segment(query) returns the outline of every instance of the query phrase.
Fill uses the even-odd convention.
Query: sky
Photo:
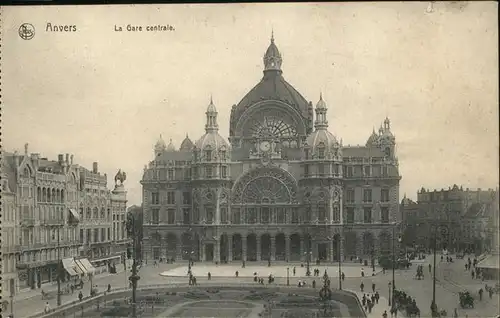
[[[161,133],[168,144],[170,138],[178,148],[187,133],[194,142],[204,134],[205,112],[211,96],[218,110],[220,133],[228,138],[230,109],[262,78],[263,58],[273,30],[276,43],[283,57],[283,76],[307,99],[316,104],[321,92],[328,105],[329,130],[346,144],[364,144],[371,133],[388,115],[396,141],[401,174],[400,193],[415,199],[419,188],[441,189],[456,184],[471,188],[493,188],[498,186],[499,167],[498,86],[498,34],[496,2],[437,2],[432,6],[427,2],[377,2],[349,3],[327,3],[95,6],[2,7],[2,148],[6,151],[24,151],[24,144],[29,142],[29,151],[56,160],[59,153],[73,153],[75,162],[90,169],[94,161],[99,162],[99,170],[108,174],[108,187],[112,188],[114,176],[119,169],[126,171],[129,204],[140,204],[142,195],[140,181],[144,167],[153,157],[153,147]],[[149,25],[171,25],[176,30],[163,32],[118,32],[114,29],[128,24],[145,27]],[[22,23],[32,23],[36,35],[30,40],[22,40],[17,31]],[[54,25],[76,25],[76,32],[47,32],[47,23]]]

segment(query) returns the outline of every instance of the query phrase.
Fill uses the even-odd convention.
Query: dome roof
[[[169,151],[176,151],[176,149],[173,143],[172,139],[170,139],[169,143],[166,150]]]
[[[307,137],[306,142],[313,152],[315,152],[317,148],[321,147],[325,147],[325,151],[327,152],[334,149],[340,147],[339,143],[334,135],[325,129],[320,129],[322,130],[317,130],[312,133]]]
[[[374,129],[373,129],[372,133],[368,139],[366,143],[366,146],[370,146],[375,144],[377,143],[379,139],[379,135],[377,135]]]
[[[204,149],[208,146],[213,150],[218,150],[225,145],[226,149],[229,149],[229,145],[228,142],[217,132],[213,131],[207,133],[200,138],[195,144],[196,148],[203,150]]]
[[[320,95],[320,99],[317,104],[316,107],[316,109],[325,109],[325,110],[327,109],[327,105],[325,101],[323,100],[322,95],[321,93]]]
[[[188,136],[187,134],[185,138],[182,142],[180,148],[180,150],[189,151],[194,147],[194,144]]]
[[[163,139],[161,134],[160,136],[154,147],[156,151],[161,151],[165,150],[167,146],[166,145],[165,141]]]

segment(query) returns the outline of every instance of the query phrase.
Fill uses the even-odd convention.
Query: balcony
[[[60,218],[53,218],[51,219],[46,219],[41,222],[43,225],[48,226],[63,226],[65,224],[65,220]]]
[[[22,227],[33,227],[35,224],[35,219],[33,218],[24,218],[24,219],[20,221],[21,228]]]
[[[10,253],[15,253],[20,251],[21,250],[21,246],[19,245],[11,245],[7,246],[2,246],[1,249],[3,254]]]

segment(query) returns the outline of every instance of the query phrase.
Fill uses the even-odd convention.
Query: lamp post
[[[396,227],[400,223],[394,223],[392,229],[392,285],[392,296],[391,294],[392,300],[392,304],[395,305],[394,302],[394,292],[396,287],[395,286],[395,274],[396,260],[395,255],[396,257],[395,244],[395,233]],[[398,243],[401,243],[402,240],[400,236],[398,238]]]
[[[444,225],[440,224],[442,225],[436,225],[434,226],[433,251],[433,287],[431,307],[431,311],[433,315],[436,313],[438,308],[436,302],[436,261],[437,239],[437,233],[439,229],[440,231],[442,236],[444,236],[448,234],[448,226]]]
[[[139,239],[138,230],[135,226],[136,221],[135,219],[135,215],[129,213],[127,217],[127,231],[128,235],[132,238],[132,251],[131,255],[133,259],[132,270],[132,275],[128,278],[132,284],[132,317],[135,318],[137,317],[136,295],[137,287],[137,283],[140,278],[138,274],[138,264],[137,260],[138,252],[137,254],[138,248],[138,244],[140,244]]]
[[[391,305],[391,285],[392,285],[390,281],[388,284],[388,301],[390,307]]]
[[[291,285],[290,284],[289,277],[289,267],[287,267],[287,286]]]
[[[61,280],[60,278],[61,274],[61,270],[60,265],[62,261],[61,262],[60,253],[60,229],[61,228],[57,227],[57,270],[56,268],[57,276],[57,306],[61,306],[61,285],[60,287]],[[55,238],[55,235],[53,235],[53,238]]]
[[[310,266],[310,256],[312,253],[308,247],[308,251],[306,253],[305,251],[306,257],[306,276],[310,276],[311,275]]]

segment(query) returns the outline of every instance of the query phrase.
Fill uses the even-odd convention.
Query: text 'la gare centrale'
[[[114,31],[117,32],[121,32],[125,31],[130,32],[140,32],[144,31],[149,32],[154,31],[152,32],[161,31],[175,31],[175,29],[172,25],[166,24],[168,25],[146,25],[148,26],[136,25],[129,24],[124,27],[120,25],[115,25],[114,27]]]

